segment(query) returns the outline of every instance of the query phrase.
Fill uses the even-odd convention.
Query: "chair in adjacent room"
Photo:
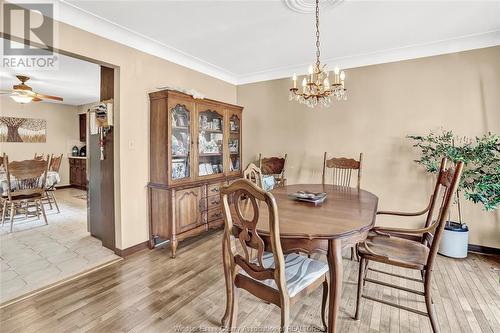
[[[45,157],[43,153],[41,154],[35,153],[34,156],[34,158],[32,159],[37,160],[44,160]]]
[[[360,187],[362,170],[362,162],[363,154],[360,152],[359,161],[351,158],[339,157],[334,157],[327,160],[327,151],[324,154],[323,168],[322,175],[322,184],[324,185],[328,183],[333,185],[345,187],[351,187],[351,182],[353,179],[353,172],[357,172],[356,179],[356,187],[359,191]],[[327,174],[330,168],[331,169],[332,177],[332,181],[331,183],[327,181]],[[356,255],[355,247],[351,247],[351,260],[353,260]]]
[[[35,215],[39,218],[41,213],[46,224],[48,224],[42,200],[45,196],[45,185],[49,162],[45,160],[29,160],[8,162],[8,156],[4,156],[4,164],[6,167],[6,178],[7,186],[6,193],[2,194],[3,203],[2,216],[2,226],[4,225],[6,213],[8,209],[10,213],[10,230],[12,233],[15,213],[19,210],[24,210],[28,214],[27,210],[33,205],[35,208]]]
[[[53,207],[52,204],[54,204],[59,214],[60,211],[55,195],[56,188],[55,187],[56,184],[50,184],[50,186],[47,186],[46,193],[46,200],[49,205],[49,206],[52,211]],[[63,156],[63,154],[56,156],[53,153],[50,158],[50,160],[49,171],[58,173],[60,168]]]
[[[286,185],[285,171],[287,158],[287,154],[285,152],[284,157],[269,157],[263,158],[261,153],[259,156],[259,167],[261,170],[263,175],[273,175],[275,182],[275,187],[281,187]]]
[[[446,169],[446,159],[443,158],[435,187],[427,208],[417,213],[407,213],[383,211],[378,212],[377,215],[389,215],[405,217],[422,215],[427,213],[426,221],[424,227],[416,229],[384,227],[374,227],[366,240],[358,245],[359,264],[357,300],[355,319],[360,319],[360,303],[361,297],[429,317],[433,332],[438,332],[439,328],[431,295],[431,278],[440,242],[444,229],[450,207],[460,179],[463,163],[459,162],[455,167]],[[366,282],[397,289],[424,297],[426,308],[426,312],[365,294],[363,294],[363,287]],[[423,291],[411,289],[403,286],[382,281],[367,277],[369,270],[379,273],[419,282],[424,284]],[[420,271],[422,279],[415,279],[378,269],[374,269],[367,267],[372,260],[378,262],[393,266]],[[436,217],[434,213],[439,200],[440,202]]]
[[[222,320],[223,327],[229,325],[229,329],[236,329],[236,320],[238,312],[238,299],[239,289],[244,289],[255,296],[280,308],[281,318],[281,332],[288,332],[290,306],[322,285],[323,289],[322,306],[322,323],[326,327],[325,313],[328,294],[328,264],[293,253],[284,254],[281,247],[278,214],[278,209],[273,195],[259,188],[255,184],[241,178],[228,186],[222,187],[221,192],[222,196],[225,226],[223,240],[223,258],[227,300],[226,312]],[[263,239],[259,234],[257,228],[259,217],[263,215],[263,210],[267,210],[269,238],[267,250]],[[236,244],[232,244],[232,237],[241,247],[243,253],[239,255],[236,249]],[[256,259],[251,259],[249,252],[253,248],[257,253]]]

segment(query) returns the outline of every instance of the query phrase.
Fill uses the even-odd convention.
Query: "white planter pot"
[[[467,258],[468,242],[468,236],[469,232],[467,227],[462,229],[451,227],[447,225],[444,230],[439,249],[438,253],[449,257],[456,258]]]

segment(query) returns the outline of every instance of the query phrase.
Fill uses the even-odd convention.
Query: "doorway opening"
[[[114,175],[113,124],[103,123],[113,111],[115,69],[67,54],[59,54],[57,70],[35,70],[28,68],[0,68],[0,157],[1,209],[2,223],[0,227],[0,264],[1,268],[0,307],[7,305],[70,279],[118,261],[120,257],[115,254],[114,201]],[[40,180],[44,181],[41,205],[34,198],[20,196],[23,170],[37,164],[40,160],[45,161],[46,168]],[[29,102],[14,98],[18,93],[19,80],[18,76],[30,77],[24,83],[38,95]],[[45,96],[61,97],[62,101],[57,99],[41,98]]]

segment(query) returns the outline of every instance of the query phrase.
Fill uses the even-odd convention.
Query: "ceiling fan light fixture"
[[[21,104],[25,104],[30,103],[33,99],[33,97],[25,95],[14,94],[10,96],[14,101]]]

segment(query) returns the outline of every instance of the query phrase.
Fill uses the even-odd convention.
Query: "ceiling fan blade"
[[[12,94],[12,91],[10,90],[0,90],[0,95],[11,94]]]
[[[36,97],[32,99],[32,102],[36,102],[43,101],[41,100],[43,99],[39,98]]]
[[[37,93],[35,93],[34,96],[35,98],[42,99],[50,99],[59,101],[63,101],[63,99],[62,97],[46,95]]]

